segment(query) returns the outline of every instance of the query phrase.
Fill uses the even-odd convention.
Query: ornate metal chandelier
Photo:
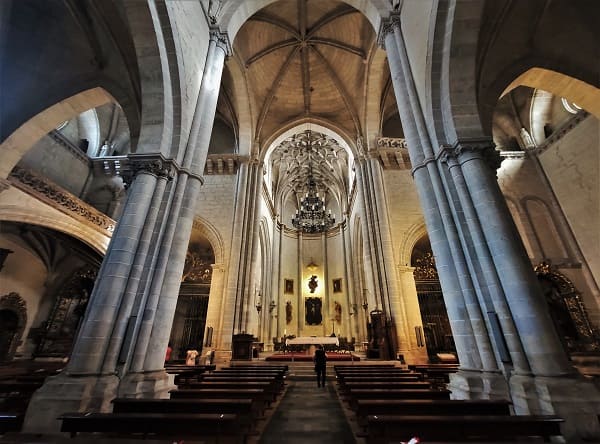
[[[312,167],[307,181],[308,191],[300,201],[300,209],[296,211],[295,215],[292,219],[292,225],[300,231],[308,233],[316,233],[326,231],[335,224],[335,217],[331,214],[331,210],[327,211],[325,204],[324,198],[320,197],[316,189],[316,184],[312,174]]]

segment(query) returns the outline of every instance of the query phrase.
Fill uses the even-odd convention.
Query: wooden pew
[[[24,413],[0,412],[0,435],[9,432],[16,432],[20,431],[23,423],[24,417]]]
[[[354,382],[349,382],[345,381],[343,385],[339,388],[345,393],[352,392],[359,389],[379,389],[383,390],[406,389],[430,389],[431,386],[430,382],[423,381],[407,382],[397,382],[393,381],[379,382],[364,381]]]
[[[367,415],[368,428],[367,443],[384,443],[400,441],[411,436],[419,436],[422,442],[437,441],[445,441],[464,442],[469,440],[490,441],[515,440],[520,437],[542,437],[546,442],[550,442],[550,437],[560,435],[560,424],[564,420],[556,416],[532,416],[456,415]]]
[[[245,442],[248,431],[240,422],[237,414],[204,414],[200,413],[186,414],[142,413],[89,413],[66,413],[57,418],[62,420],[61,432],[69,432],[73,438],[78,433],[99,433],[123,435],[141,435],[145,438],[149,435],[160,437],[167,436],[179,439],[185,437],[217,437],[221,443],[223,437],[229,437],[233,442],[240,443]]]
[[[233,364],[229,367],[225,367],[221,370],[230,369],[242,369],[246,368],[255,369],[261,369],[265,368],[272,369],[282,369],[286,374],[289,370],[289,366],[284,364],[259,364],[261,365],[255,364]]]
[[[146,399],[124,398],[116,398],[112,401],[113,407],[113,413],[167,413],[171,414],[190,413],[229,413],[238,415],[241,422],[251,430],[255,428],[257,420],[264,419],[262,403],[252,398],[212,399]]]
[[[409,365],[410,369],[416,372],[422,373],[426,379],[437,381],[443,383],[449,383],[449,374],[457,372],[459,368],[457,364],[427,364],[425,365]]]
[[[258,382],[268,382],[276,392],[280,392],[284,387],[284,382],[282,378],[277,378],[276,376],[248,375],[236,375],[221,374],[217,375],[213,375],[204,377],[198,383],[207,382],[236,382],[242,384]]]
[[[262,411],[269,407],[272,401],[271,395],[261,388],[259,389],[241,388],[229,389],[204,388],[200,389],[178,389],[169,391],[171,399],[227,399],[250,398],[262,404]]]
[[[204,382],[192,383],[182,390],[214,389],[227,389],[231,390],[242,389],[261,389],[264,393],[263,395],[268,401],[270,403],[276,400],[279,393],[280,393],[278,387],[274,385],[270,382],[254,381],[241,382],[237,381],[202,381]]]
[[[427,399],[436,400],[449,399],[450,391],[446,390],[412,389],[350,389],[348,392],[348,400],[352,410],[356,410],[358,400],[367,399],[402,399],[406,400],[413,399]]]
[[[360,382],[364,381],[381,382],[389,381],[392,382],[414,382],[423,381],[423,378],[421,374],[414,374],[392,375],[380,375],[378,374],[374,376],[366,375],[357,376],[355,375],[346,376],[338,375],[337,378],[338,383],[341,385],[346,382]]]
[[[367,426],[366,418],[370,415],[494,415],[499,416],[503,415],[510,416],[510,402],[505,400],[433,400],[429,399],[409,400],[405,400],[391,399],[387,400],[377,399],[361,399],[356,401],[356,414],[359,425]]]

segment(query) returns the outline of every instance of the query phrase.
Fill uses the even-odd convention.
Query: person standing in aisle
[[[314,361],[318,387],[325,387],[326,373],[326,367],[327,357],[322,345],[318,345],[313,358]]]

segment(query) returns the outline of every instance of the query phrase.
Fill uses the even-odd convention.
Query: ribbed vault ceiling
[[[234,48],[245,67],[250,93],[256,105],[255,132],[257,140],[265,140],[286,123],[303,118],[325,119],[346,130],[351,136],[356,137],[361,131],[360,114],[364,101],[364,82],[367,57],[375,37],[371,25],[359,11],[343,3],[323,0],[297,0],[277,2],[258,12],[247,21],[236,36]]]
[[[291,197],[297,200],[296,197],[308,192],[308,179],[311,174],[317,185],[318,191],[325,195],[332,196],[340,203],[344,201],[348,193],[348,153],[333,139],[315,131],[305,131],[289,138],[280,143],[271,154],[270,158],[273,184],[276,201],[284,201]]]

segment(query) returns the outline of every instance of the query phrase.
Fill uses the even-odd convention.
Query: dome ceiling
[[[285,124],[301,118],[325,119],[344,129],[355,138],[361,131],[359,116],[364,104],[364,84],[367,56],[374,44],[375,36],[370,23],[360,12],[344,3],[320,0],[279,1],[261,10],[247,21],[236,36],[234,48],[245,69],[250,93],[256,106],[255,124],[257,140],[264,140]]]

